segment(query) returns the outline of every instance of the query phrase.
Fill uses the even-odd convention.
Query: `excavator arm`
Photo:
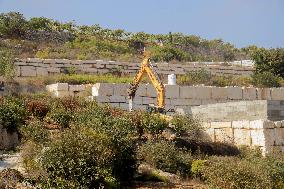
[[[130,100],[129,103],[129,108],[131,112],[132,110],[132,106],[134,97],[140,82],[144,74],[146,73],[149,77],[153,85],[157,92],[157,107],[155,107],[155,111],[160,112],[164,112],[165,108],[165,91],[164,86],[160,79],[159,78],[158,74],[154,71],[152,64],[151,64],[149,55],[144,54],[144,58],[140,69],[134,78],[128,90],[128,95]]]

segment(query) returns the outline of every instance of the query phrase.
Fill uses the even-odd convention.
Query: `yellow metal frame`
[[[140,70],[138,72],[134,78],[129,89],[128,90],[128,94],[130,99],[133,100],[135,96],[136,91],[143,76],[146,72],[149,77],[153,85],[157,92],[157,108],[161,110],[164,110],[165,106],[165,89],[163,84],[160,79],[158,75],[154,70],[152,65],[150,61],[150,55],[145,53],[144,54],[144,58],[142,62]]]

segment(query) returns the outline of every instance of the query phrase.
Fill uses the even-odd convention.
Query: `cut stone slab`
[[[107,83],[96,83],[92,88],[92,96],[112,96],[114,93],[114,88],[113,84]]]

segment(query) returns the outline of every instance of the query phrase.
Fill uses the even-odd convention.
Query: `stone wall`
[[[119,72],[126,74],[132,74],[136,73],[139,69],[141,63],[121,62],[110,61],[94,60],[78,60],[56,59],[45,59],[29,58],[27,59],[21,59],[14,61],[18,72],[16,72],[18,77],[23,77],[46,76],[52,74],[64,73],[68,72],[68,68],[73,68],[79,73],[91,74]],[[219,64],[213,64],[209,62],[193,62],[189,63],[179,64],[159,63],[152,64],[156,69],[157,73],[163,75],[173,74],[181,75],[187,73],[188,71],[204,69],[209,71],[213,74],[218,75],[250,75],[255,70],[251,67],[231,66],[223,66]]]
[[[260,147],[264,155],[265,154],[270,153],[274,151],[280,151],[284,152],[284,121],[279,121],[275,122],[262,119],[256,120],[241,120],[235,121],[205,122],[203,123],[205,134],[205,138],[215,142],[220,142],[231,143],[235,145],[239,146],[243,145],[253,147]]]
[[[269,104],[270,108],[268,113],[270,117],[280,117],[284,119],[284,102],[280,101],[284,99],[284,88],[263,88],[241,87],[222,87],[200,86],[189,86],[169,85],[165,85],[166,97],[166,109],[171,109],[186,108],[190,106],[195,106],[220,103],[248,100],[269,100]],[[86,86],[82,85],[69,85],[65,82],[60,84],[55,84],[47,86],[48,91],[52,92],[53,95],[57,97],[72,96],[90,96],[100,103],[107,103],[115,107],[119,107],[123,109],[128,109],[127,91],[129,84],[98,83],[92,86],[90,85]],[[154,88],[151,84],[141,84],[138,89],[134,101],[134,109],[140,109],[145,110],[148,104],[156,104],[157,98],[156,90]]]

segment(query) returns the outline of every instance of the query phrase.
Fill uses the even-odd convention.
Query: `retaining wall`
[[[75,71],[79,73],[94,74],[100,74],[116,72],[120,72],[126,74],[135,74],[139,69],[141,63],[121,62],[110,61],[94,60],[78,60],[56,59],[45,59],[29,58],[27,59],[22,59],[16,60],[14,64],[16,65],[17,71],[16,73],[18,77],[23,77],[46,76],[52,74],[66,73],[68,70],[68,68],[74,68]],[[231,66],[223,66],[219,64],[213,64],[209,62],[192,62],[190,63],[178,64],[160,63],[156,63],[152,65],[156,68],[157,73],[163,75],[173,74],[181,75],[187,73],[188,71],[204,69],[209,71],[213,74],[218,75],[250,75],[255,69],[251,67]]]

